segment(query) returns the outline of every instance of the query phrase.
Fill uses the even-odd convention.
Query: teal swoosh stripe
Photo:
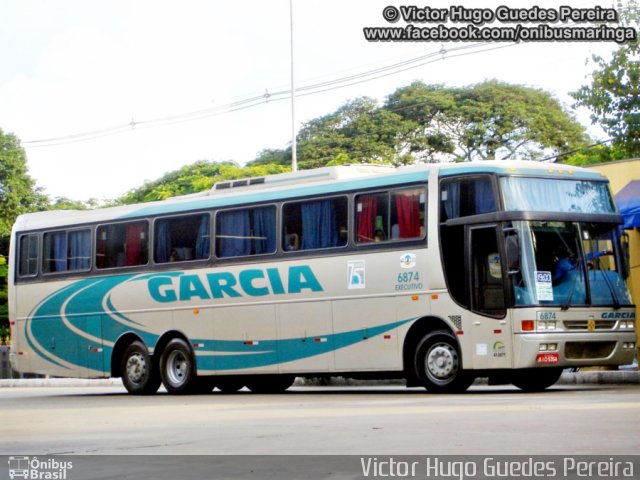
[[[134,278],[133,274],[123,275],[84,279],[73,283],[51,294],[38,305],[28,319],[27,338],[29,345],[43,358],[61,367],[68,368],[60,362],[54,360],[52,356],[78,367],[95,369],[96,365],[88,353],[92,347],[99,346],[103,348],[102,358],[108,360],[102,365],[98,365],[104,372],[113,349],[107,345],[99,345],[68,327],[62,319],[65,314],[69,323],[81,332],[103,339],[107,342],[114,343],[124,332],[133,332],[139,335],[147,345],[154,345],[158,336],[140,328],[122,323],[118,319],[137,324],[119,312],[113,312],[109,294],[115,287]],[[103,300],[107,296],[108,311],[103,305]]]
[[[260,340],[257,346],[246,345],[244,341],[198,340],[193,343],[203,343],[206,347],[199,351],[214,353],[210,355],[202,355],[197,357],[198,369],[209,370],[233,370],[269,366],[281,363],[290,362],[323,354],[359,343],[366,339],[375,337],[414,320],[413,318],[370,328],[326,335],[318,335],[314,338],[323,337],[327,342],[315,342],[313,338],[297,338],[277,340]]]
[[[162,272],[164,273],[137,275],[131,274],[79,280],[51,294],[38,305],[28,319],[27,338],[31,348],[48,361],[65,368],[64,363],[86,368],[108,371],[112,350],[110,345],[102,345],[102,356],[96,364],[96,354],[90,352],[90,348],[98,346],[95,341],[82,334],[102,339],[113,344],[123,333],[132,332],[140,336],[148,346],[155,346],[158,335],[137,327],[139,324],[115,309],[111,301],[112,290],[126,282],[145,280],[159,276],[178,276],[183,272]],[[198,368],[204,370],[234,370],[268,366],[312,357],[349,346],[384,333],[414,320],[413,318],[364,329],[316,336],[327,340],[318,343],[312,338],[302,338],[261,340],[258,345],[246,345],[244,341],[205,339],[192,340],[206,347],[197,351],[208,353],[197,357]],[[64,315],[71,328],[63,320]]]

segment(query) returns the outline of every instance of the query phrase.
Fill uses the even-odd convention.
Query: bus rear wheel
[[[556,383],[562,374],[562,368],[536,368],[534,369],[527,369],[514,372],[512,381],[513,385],[526,392],[531,392],[542,391]]]
[[[170,341],[166,346],[160,358],[160,373],[163,384],[169,393],[174,394],[181,394],[190,393],[190,389],[195,385],[195,367],[193,358],[190,347],[183,339],[175,338]]]
[[[140,341],[133,341],[126,349],[123,355],[121,365],[122,380],[125,387],[130,394],[139,395],[148,395],[156,393],[161,383],[161,380],[156,367],[145,345]]]
[[[465,391],[474,381],[474,376],[462,369],[458,342],[452,334],[443,330],[438,330],[426,334],[417,345],[415,356],[415,366],[417,375],[427,390],[433,393],[456,393]]]

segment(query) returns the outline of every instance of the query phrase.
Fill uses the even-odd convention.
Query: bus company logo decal
[[[228,298],[236,298],[245,296],[258,297],[271,295],[298,294],[305,290],[313,292],[322,292],[323,288],[310,267],[306,265],[288,267],[286,282],[278,268],[256,269],[247,269],[240,271],[237,275],[227,271],[208,273],[204,276],[205,280],[199,274],[184,274],[177,277],[158,275],[149,278],[147,284],[149,293],[155,302],[166,303],[181,301],[188,301],[194,298],[205,300]]]
[[[215,278],[205,274],[206,286],[199,275],[186,275],[181,271],[171,272],[117,275],[104,277],[91,277],[71,283],[47,296],[35,307],[25,323],[25,338],[30,348],[41,358],[63,369],[84,368],[99,376],[108,375],[111,355],[117,340],[126,333],[135,333],[151,348],[156,345],[159,335],[150,331],[154,326],[141,324],[128,312],[119,310],[113,296],[118,292],[134,292],[133,282],[147,283],[144,288],[156,289],[155,295],[163,298],[163,303],[199,298],[217,298],[221,296],[260,296],[267,290],[274,295],[297,294],[304,291],[321,292],[323,288],[309,266],[290,266],[286,275],[281,275],[278,269],[250,269],[241,271],[237,276],[227,272],[218,272]],[[313,336],[327,340],[319,343],[309,338],[262,339],[254,343],[245,339],[223,340],[212,338],[191,338],[192,343],[206,345],[197,351],[198,367],[204,370],[235,370],[268,366],[307,358],[350,346],[385,333],[415,320],[410,318],[363,329],[339,332],[320,332]]]
[[[73,461],[63,461],[53,458],[49,458],[42,460],[37,457],[19,456],[9,456],[8,462],[9,474],[9,478],[12,480],[17,478],[21,478],[29,480],[64,480],[68,479],[67,472],[73,468]]]
[[[603,312],[601,315],[601,319],[623,319],[634,320],[636,316],[634,312]]]
[[[500,341],[498,341],[494,343],[493,348],[493,357],[499,358],[506,357],[506,347],[504,343]]]
[[[400,267],[404,269],[414,268],[416,265],[416,255],[412,253],[404,253],[404,254],[400,256]]]

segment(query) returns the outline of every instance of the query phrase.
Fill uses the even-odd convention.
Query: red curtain
[[[145,229],[143,224],[133,224],[127,226],[126,241],[126,265],[129,266],[142,264],[141,258],[144,242],[143,234]]]
[[[396,205],[398,222],[400,233],[400,238],[415,238],[420,237],[420,228],[421,224],[420,215],[420,209],[419,194],[400,194],[396,196]]]
[[[372,196],[361,196],[358,201],[362,209],[358,213],[358,242],[363,243],[374,241],[375,221],[377,214],[377,200],[375,196],[371,195]]]

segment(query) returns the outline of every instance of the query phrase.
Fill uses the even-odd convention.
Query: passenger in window
[[[383,242],[385,239],[385,234],[383,230],[377,229],[374,234],[374,242]]]
[[[299,250],[300,246],[300,239],[298,234],[296,233],[290,233],[286,235],[285,236],[285,250],[288,251],[294,251]]]

